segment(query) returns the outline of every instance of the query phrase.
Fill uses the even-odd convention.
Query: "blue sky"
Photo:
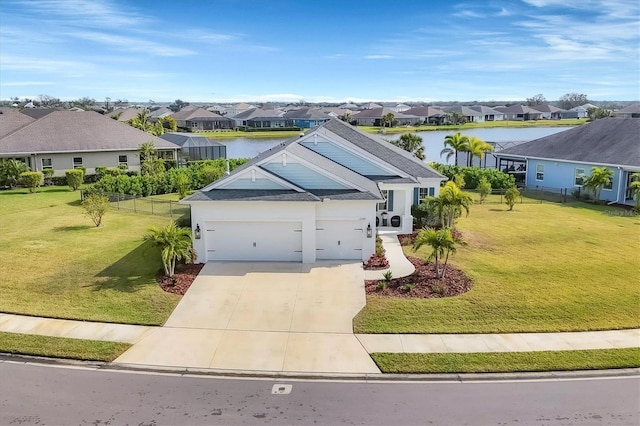
[[[457,1],[413,0],[390,1],[250,0],[173,1],[77,0],[0,0],[0,98],[33,97],[44,94],[67,100],[87,96],[102,100],[107,96],[113,99],[171,101],[178,98],[188,101],[316,101],[415,100],[419,101],[456,100],[460,101],[519,100],[541,93],[551,101],[568,92],[585,93],[592,100],[636,100],[640,98],[640,2],[633,0],[515,0]]]

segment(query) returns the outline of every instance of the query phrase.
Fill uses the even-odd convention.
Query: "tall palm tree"
[[[468,216],[473,201],[472,197],[464,193],[453,181],[448,181],[440,191],[439,197],[433,198],[428,198],[425,201],[435,208],[440,219],[442,227],[454,227],[456,219],[461,216],[463,209]]]
[[[458,163],[458,152],[468,152],[469,138],[466,136],[462,136],[459,131],[452,135],[447,135],[444,140],[444,144],[445,148],[441,151],[440,155],[442,156],[446,154],[446,162],[453,156],[455,156],[455,165],[459,164]]]
[[[611,185],[614,174],[612,170],[605,167],[594,167],[591,172],[590,176],[586,177],[583,184],[584,188],[593,191],[595,200],[599,201],[602,188]]]
[[[441,228],[439,231],[432,228],[427,228],[420,231],[417,236],[413,248],[414,252],[424,245],[430,246],[432,250],[428,257],[425,259],[427,262],[434,261],[434,267],[437,279],[442,279],[445,277],[449,256],[457,251],[457,246],[467,244],[457,236],[453,234],[450,228]],[[439,261],[444,258],[442,270],[440,270]]]
[[[390,112],[382,116],[383,124],[388,124],[388,127],[392,127],[393,126],[393,122],[395,118],[394,114]]]
[[[397,140],[390,142],[406,151],[411,153],[415,155],[418,159],[423,160],[425,159],[424,148],[422,144],[423,140],[422,137],[412,133],[405,133]]]
[[[495,149],[492,145],[476,137],[470,137],[468,144],[468,151],[469,153],[468,166],[472,166],[474,156],[478,157],[480,161],[480,167],[482,164],[482,158],[486,152],[491,152]]]
[[[175,273],[176,262],[182,260],[189,262],[194,258],[194,252],[192,246],[192,240],[191,229],[178,227],[172,222],[164,227],[153,227],[149,228],[148,233],[144,236],[144,240],[152,242],[161,249],[161,257],[166,277],[172,277]]]

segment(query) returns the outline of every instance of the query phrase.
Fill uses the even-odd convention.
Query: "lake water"
[[[525,141],[536,139],[570,129],[572,127],[544,127],[522,128],[482,128],[459,131],[463,135],[477,137],[488,142],[496,142],[502,145],[506,142]],[[227,146],[227,157],[232,158],[251,158],[290,138],[256,139],[242,137],[233,139],[219,141]],[[444,162],[444,159],[440,158],[440,152],[444,147],[444,137],[456,132],[450,131],[433,131],[417,132],[416,134],[422,137],[425,149],[426,161]],[[397,140],[402,134],[384,135],[381,137],[391,140]]]

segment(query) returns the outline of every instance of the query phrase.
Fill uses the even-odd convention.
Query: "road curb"
[[[199,377],[251,379],[340,381],[377,382],[385,383],[402,382],[466,382],[507,381],[600,379],[628,377],[640,377],[640,368],[634,368],[599,370],[558,371],[540,372],[488,373],[415,374],[389,374],[379,373],[373,374],[317,373],[273,372],[258,371],[230,370],[125,364],[32,356],[0,353],[0,363],[6,362],[59,367],[92,369],[98,371],[110,371],[155,374],[162,374]]]

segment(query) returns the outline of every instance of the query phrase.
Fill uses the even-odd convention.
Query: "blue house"
[[[317,109],[307,107],[289,111],[284,114],[285,118],[292,120],[295,126],[301,128],[314,128],[330,120],[331,118],[333,118]]]
[[[612,184],[601,191],[601,199],[612,203],[633,204],[633,198],[629,189],[632,174],[640,171],[640,119],[605,118],[565,131],[528,142],[494,153],[499,161],[499,168],[515,174],[524,174],[524,185],[529,188],[543,188],[550,191],[573,190],[582,186],[585,177],[590,176],[593,167],[606,167],[613,171]]]

